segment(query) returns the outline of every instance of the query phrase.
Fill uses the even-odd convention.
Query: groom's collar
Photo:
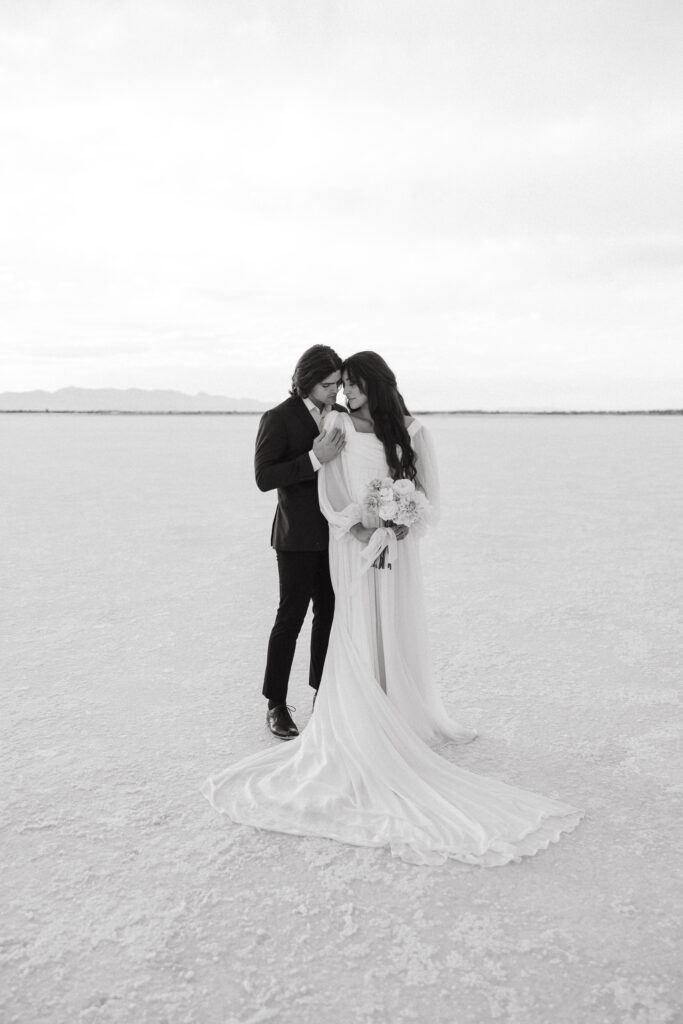
[[[307,398],[302,399],[307,409],[311,412],[315,409],[321,412],[315,404],[310,398],[306,397]],[[344,406],[339,405],[336,401],[328,408],[328,412],[332,410],[340,412],[344,412],[347,411]]]

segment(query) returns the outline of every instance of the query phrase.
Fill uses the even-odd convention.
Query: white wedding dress
[[[419,553],[419,527],[398,543],[390,529],[377,530],[366,548],[348,530],[361,519],[360,500],[368,480],[389,475],[383,447],[374,434],[357,432],[348,414],[332,412],[325,425],[343,427],[347,444],[342,454],[318,472],[319,503],[330,525],[330,570],[335,593],[335,614],[322,680],[313,715],[299,737],[247,757],[206,781],[201,790],[214,807],[236,822],[292,834],[321,836],[355,845],[390,848],[393,854],[413,864],[440,864],[450,857],[469,864],[499,866],[537,852],[577,826],[583,812],[563,803],[472,773],[437,754],[428,743],[437,740],[469,741],[476,735],[448,720],[431,675]],[[417,457],[418,485],[431,501],[433,519],[438,515],[438,476],[431,435],[416,419],[408,428]],[[389,542],[392,568],[375,569],[370,564]]]

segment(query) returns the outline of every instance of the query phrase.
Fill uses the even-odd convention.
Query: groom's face
[[[322,381],[314,386],[308,396],[314,403],[317,407],[321,409],[325,406],[329,407],[335,402],[337,394],[341,381],[341,372],[337,371],[329,375]]]

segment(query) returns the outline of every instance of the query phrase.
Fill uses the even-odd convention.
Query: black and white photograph
[[[683,1024],[683,4],[669,0],[0,0],[0,622],[0,1021],[11,1024]]]

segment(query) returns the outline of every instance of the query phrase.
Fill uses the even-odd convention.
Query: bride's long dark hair
[[[353,384],[359,387],[368,398],[368,410],[373,420],[375,434],[383,445],[388,466],[394,479],[404,478],[412,480],[416,477],[416,459],[404,418],[411,415],[397,386],[396,377],[383,358],[373,351],[361,351],[345,360],[342,367],[342,374],[346,373]]]

